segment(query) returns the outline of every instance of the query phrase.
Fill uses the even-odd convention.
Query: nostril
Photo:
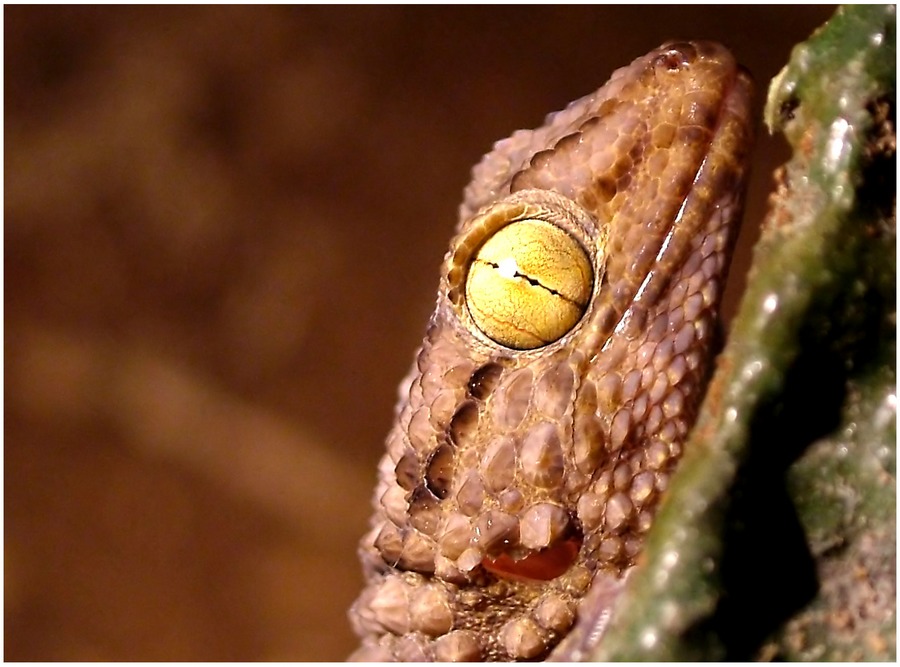
[[[551,546],[541,550],[528,553],[525,557],[517,560],[505,553],[500,554],[496,557],[485,557],[482,562],[482,566],[488,571],[501,578],[513,580],[528,581],[549,581],[564,574],[576,561],[583,540],[580,535],[562,540]]]

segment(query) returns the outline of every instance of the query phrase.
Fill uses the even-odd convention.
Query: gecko
[[[367,585],[350,610],[350,620],[362,643],[350,659],[373,661],[490,661],[579,659],[597,643],[634,566],[695,418],[714,357],[719,305],[741,211],[753,133],[751,77],[725,48],[713,42],[669,42],[616,71],[604,86],[553,114],[536,130],[520,130],[500,142],[475,166],[460,207],[458,224],[441,268],[436,306],[400,395],[373,497],[374,513],[359,550]]]

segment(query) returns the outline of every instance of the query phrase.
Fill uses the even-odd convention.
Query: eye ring
[[[522,191],[474,217],[465,227],[449,257],[449,297],[470,327],[494,343],[515,350],[531,350],[543,347],[559,339],[574,328],[586,312],[599,277],[586,247],[598,234],[596,224],[578,207],[568,199],[547,191]]]

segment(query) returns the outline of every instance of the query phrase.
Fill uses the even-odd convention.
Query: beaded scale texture
[[[483,158],[465,192],[456,233],[442,268],[437,303],[411,371],[401,385],[395,423],[379,467],[371,528],[359,547],[367,584],[349,614],[362,643],[351,659],[429,661],[572,659],[578,656],[570,641],[578,634],[602,641],[602,625],[639,553],[697,411],[709,369],[719,303],[741,204],[751,134],[749,78],[724,48],[711,42],[669,43],[615,72],[607,85],[550,116],[540,129],[516,132]]]

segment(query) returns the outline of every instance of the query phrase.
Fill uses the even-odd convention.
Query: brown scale
[[[359,547],[368,583],[350,613],[362,643],[355,660],[507,660],[573,657],[566,636],[603,634],[590,626],[605,608],[614,610],[616,596],[637,557],[693,422],[707,372],[717,309],[741,201],[748,144],[750,81],[723,48],[709,43],[667,44],[615,73],[604,87],[549,116],[544,126],[497,143],[473,171],[441,277],[437,305],[408,378],[379,471],[371,529]]]

